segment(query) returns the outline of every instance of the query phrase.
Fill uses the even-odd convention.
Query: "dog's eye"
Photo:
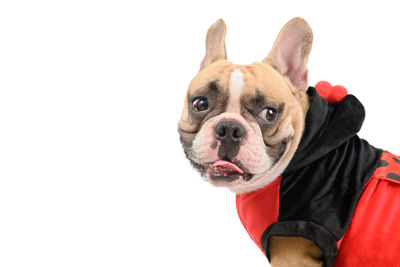
[[[209,106],[207,100],[207,99],[200,97],[199,98],[195,98],[192,102],[192,110],[196,112],[199,112],[207,110]]]
[[[277,117],[277,113],[276,109],[272,108],[266,108],[260,112],[258,116],[261,119],[268,122],[273,122],[275,121]]]

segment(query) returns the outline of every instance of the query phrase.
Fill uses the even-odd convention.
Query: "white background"
[[[246,64],[265,57],[281,27],[292,17],[301,16],[308,20],[314,31],[314,44],[309,63],[311,86],[321,79],[344,85],[364,103],[368,116],[360,135],[376,146],[400,154],[399,127],[399,104],[400,19],[396,2],[377,1],[370,5],[367,1],[333,1],[329,4],[324,1],[170,1],[1,1],[0,6],[0,266],[267,266],[267,260],[252,242],[237,218],[233,194],[224,189],[214,188],[203,182],[184,158],[176,129],[188,83],[196,73],[204,53],[204,42],[207,29],[217,18],[224,18],[228,26],[227,47],[229,61]]]

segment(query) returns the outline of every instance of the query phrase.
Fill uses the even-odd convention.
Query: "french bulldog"
[[[374,193],[384,181],[393,187],[400,186],[400,157],[373,147],[356,135],[360,129],[365,115],[363,105],[352,95],[343,96],[336,103],[323,98],[316,89],[308,86],[308,71],[307,64],[312,45],[313,35],[309,25],[303,18],[294,18],[281,29],[268,55],[264,60],[247,65],[237,65],[227,61],[225,46],[226,26],[221,18],[208,29],[206,40],[206,53],[200,65],[200,70],[190,83],[178,127],[180,138],[185,154],[194,168],[199,171],[204,180],[215,186],[223,186],[237,194],[236,203],[240,219],[254,241],[266,255],[273,266],[393,266],[389,264],[400,260],[398,255],[382,248],[389,231],[400,245],[400,227],[391,225],[373,236],[365,228],[373,229],[376,220],[360,223],[360,218],[369,217],[372,205],[385,202],[380,195],[376,195],[377,201],[364,194],[370,190]],[[372,245],[365,245],[361,252],[354,252],[354,246],[366,243]],[[400,200],[400,192],[394,198],[389,201]],[[387,214],[392,214],[388,204]]]
[[[312,32],[305,20],[295,19],[286,25],[279,35],[271,51],[265,60],[244,66],[235,65],[226,60],[225,42],[226,26],[222,19],[218,21],[208,29],[206,41],[206,55],[201,63],[200,72],[190,83],[179,125],[179,131],[185,152],[194,167],[200,171],[206,180],[217,186],[225,186],[236,193],[254,191],[265,186],[278,177],[286,167],[297,148],[304,128],[305,115],[309,104],[305,92],[307,88],[307,62],[312,42]]]

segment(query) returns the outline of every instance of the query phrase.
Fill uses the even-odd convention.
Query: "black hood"
[[[310,106],[306,116],[306,122],[305,131],[295,154],[282,176],[279,192],[279,211],[278,222],[270,226],[264,233],[262,240],[264,248],[268,248],[269,237],[273,235],[290,236],[301,236],[310,239],[323,250],[325,266],[333,266],[337,252],[336,242],[343,236],[349,225],[358,200],[365,185],[373,175],[383,151],[375,148],[366,141],[359,138],[357,134],[361,127],[365,116],[365,111],[362,104],[352,95],[348,95],[340,102],[334,105],[328,103],[318,93],[315,88],[310,87],[307,92],[310,97]]]
[[[336,105],[329,104],[326,100],[319,95],[315,88],[309,87],[307,93],[310,98],[310,106],[306,116],[306,123],[305,130],[298,148],[294,156],[285,171],[287,173],[295,171],[311,163],[337,148],[352,137],[356,135],[360,130],[365,118],[365,109],[358,99],[352,95],[348,95],[340,102]]]

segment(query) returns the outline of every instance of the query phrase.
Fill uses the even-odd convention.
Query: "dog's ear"
[[[308,84],[308,72],[307,65],[309,54],[311,50],[313,37],[312,30],[308,23],[303,19],[298,17],[289,21],[281,30],[269,54],[264,60],[264,62],[269,64],[277,70],[278,72],[287,77],[296,88],[303,91],[307,90]]]
[[[208,30],[206,40],[206,53],[201,63],[200,70],[217,60],[226,59],[225,39],[226,33],[226,24],[222,19],[218,19]]]

